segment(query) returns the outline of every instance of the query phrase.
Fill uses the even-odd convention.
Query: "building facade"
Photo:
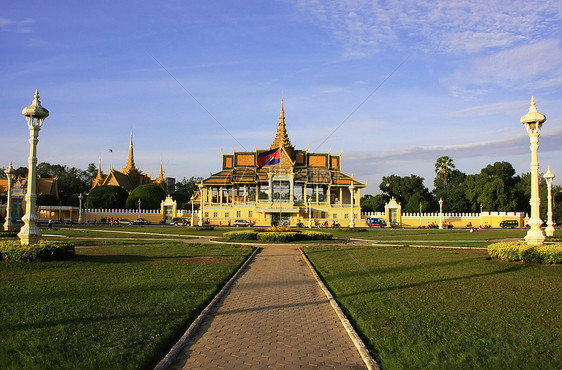
[[[202,181],[196,194],[195,201],[202,215],[202,222],[217,225],[228,225],[238,219],[244,219],[260,226],[278,225],[329,226],[336,224],[343,226],[365,226],[365,222],[361,220],[360,201],[360,190],[367,185],[341,172],[341,154],[321,153],[308,152],[308,149],[298,150],[291,144],[286,128],[283,103],[276,135],[268,149],[243,152],[235,151],[231,154],[222,154],[222,170]],[[259,155],[279,148],[279,164],[258,166]]]

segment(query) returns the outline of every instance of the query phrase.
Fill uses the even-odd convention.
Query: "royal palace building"
[[[268,149],[242,152],[235,151],[231,154],[222,154],[222,170],[201,182],[195,201],[203,217],[199,219],[199,224],[208,223],[216,225],[228,225],[239,219],[249,221],[258,226],[280,225],[331,226],[338,224],[342,226],[366,226],[360,216],[360,190],[367,185],[341,172],[341,154],[335,155],[329,153],[312,153],[307,150],[298,150],[291,144],[286,128],[283,103],[276,135]]]

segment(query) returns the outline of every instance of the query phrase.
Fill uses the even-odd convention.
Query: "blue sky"
[[[4,3],[0,15],[0,122],[1,128],[0,167],[6,167],[11,159],[16,167],[27,165],[29,131],[20,110],[31,103],[35,89],[39,88],[42,104],[51,112],[39,135],[38,160],[84,168],[101,157],[103,170],[125,167],[130,131],[134,134],[136,166],[157,177],[161,159],[168,177],[206,176],[221,169],[221,152],[266,149],[275,136],[282,95],[289,136],[298,149],[342,154],[342,170],[369,184],[366,193],[376,194],[383,175],[418,175],[425,178],[425,186],[432,188],[435,158],[450,155],[459,170],[471,174],[496,161],[510,161],[518,173],[529,172],[529,140],[519,118],[527,112],[533,94],[539,111],[547,116],[540,138],[539,160],[541,173],[549,165],[562,184],[562,3],[558,1],[432,1],[426,0],[368,1],[274,1],[33,1]]]

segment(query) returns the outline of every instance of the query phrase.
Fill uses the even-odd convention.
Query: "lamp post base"
[[[24,245],[37,244],[41,235],[38,228],[37,227],[29,228],[28,227],[24,225],[18,234],[18,236],[20,240],[21,245]]]
[[[543,245],[546,238],[545,234],[541,228],[540,229],[540,224],[542,224],[542,220],[541,222],[540,218],[538,224],[532,220],[529,221],[530,228],[524,238],[528,245]]]

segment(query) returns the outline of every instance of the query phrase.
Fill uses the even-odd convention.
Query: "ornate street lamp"
[[[140,218],[141,206],[141,200],[139,197],[138,202],[138,217],[136,218]]]
[[[552,196],[552,186],[553,180],[555,176],[551,171],[548,165],[548,169],[544,176],[547,184],[548,194],[547,199],[548,203],[547,220],[547,226],[545,230],[546,236],[551,237],[554,235],[554,231],[553,214],[552,205],[553,201]]]
[[[351,208],[350,219],[349,226],[350,228],[354,228],[355,227],[354,214],[354,190],[355,188],[353,182],[349,187],[350,192]]]
[[[82,204],[83,196],[81,192],[78,197],[79,199],[79,211],[78,224],[82,224],[83,223],[82,208]]]
[[[525,240],[529,245],[542,245],[546,237],[541,227],[542,223],[540,216],[539,178],[539,165],[538,158],[539,138],[542,125],[546,120],[545,116],[537,111],[535,104],[535,100],[533,95],[528,113],[521,117],[520,122],[524,124],[530,139],[531,159],[531,196],[530,200],[531,210],[531,216],[529,220],[530,229],[528,231]]]
[[[442,211],[443,201],[441,197],[438,203],[439,203],[440,208],[439,219],[439,229],[443,229],[443,216]]]
[[[190,199],[191,201],[191,215],[190,226],[194,226],[194,198],[193,194]]]
[[[26,208],[26,212],[22,219],[25,222],[18,234],[22,245],[36,244],[41,235],[37,226],[36,203],[37,196],[36,193],[36,171],[37,159],[36,155],[39,132],[45,119],[49,116],[48,110],[42,107],[40,103],[38,90],[36,90],[33,102],[30,106],[26,107],[22,110],[22,114],[26,117],[27,122],[30,133],[30,153],[28,163],[27,191],[25,196]]]
[[[310,228],[312,227],[311,216],[311,201],[309,197],[307,201],[308,205],[308,228]]]
[[[16,173],[12,165],[12,162],[10,162],[9,167],[5,171],[8,181],[7,197],[6,212],[6,218],[5,222],[3,226],[5,231],[9,231],[13,229],[14,226],[12,222],[12,211],[13,213],[12,206],[12,188],[13,180],[15,179]]]
[[[199,226],[203,226],[203,208],[204,204],[203,187],[203,182],[202,180],[200,184],[198,184],[198,187],[200,191],[200,202],[199,219],[198,224]]]

